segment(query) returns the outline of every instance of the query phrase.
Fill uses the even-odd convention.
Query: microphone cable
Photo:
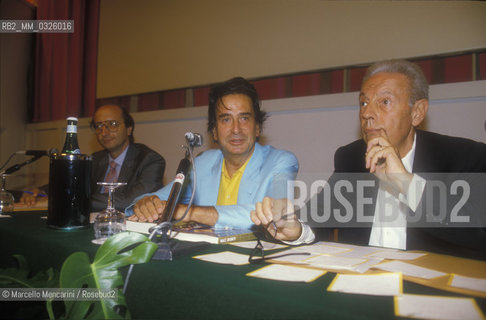
[[[12,153],[5,163],[0,167],[0,170],[2,170],[8,163],[12,158],[12,157],[16,155],[15,151],[14,153]]]

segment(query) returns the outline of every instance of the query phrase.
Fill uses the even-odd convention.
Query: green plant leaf
[[[123,280],[118,268],[133,264],[138,264],[148,262],[156,250],[158,246],[142,234],[131,232],[123,232],[115,235],[107,239],[103,245],[99,248],[95,256],[93,263],[90,263],[88,255],[83,252],[78,252],[74,253],[67,258],[62,267],[60,277],[60,288],[111,288],[116,289],[122,287]],[[130,318],[124,295],[119,289],[117,299],[102,299],[95,301],[65,301],[66,311],[65,317],[69,319],[117,319]],[[125,310],[125,314],[121,314],[120,310]]]
[[[0,269],[0,287],[7,288],[51,288],[58,287],[59,281],[59,272],[51,267],[45,272],[41,271],[29,278],[30,270],[27,261],[22,255],[12,255],[17,262],[19,268],[10,268]]]

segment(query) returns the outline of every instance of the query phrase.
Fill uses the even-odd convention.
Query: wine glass
[[[8,214],[14,211],[14,202],[15,201],[13,196],[10,192],[6,191],[5,186],[6,177],[9,176],[6,174],[1,174],[2,184],[2,186],[0,192],[0,215],[3,214]]]
[[[102,241],[111,236],[117,233],[122,232],[126,230],[125,214],[115,209],[113,197],[114,191],[117,187],[127,185],[127,182],[98,182],[97,184],[102,186],[108,190],[108,201],[107,208],[99,213],[96,217],[94,223],[95,238]]]

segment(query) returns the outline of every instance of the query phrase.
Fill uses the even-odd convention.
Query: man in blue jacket
[[[269,146],[262,146],[257,142],[267,115],[261,110],[258,95],[253,85],[243,78],[239,77],[227,81],[212,88],[209,96],[208,119],[208,131],[219,145],[220,149],[206,151],[196,158],[197,187],[193,206],[184,220],[197,222],[221,228],[250,228],[253,224],[250,217],[250,212],[255,209],[255,203],[261,201],[266,196],[287,197],[287,181],[295,179],[298,171],[298,161],[292,153]],[[132,221],[152,222],[157,219],[164,209],[172,187],[172,183],[154,193],[141,196],[126,211]],[[192,183],[186,183],[182,192],[182,203],[187,203],[192,192]],[[178,205],[175,214],[175,219],[181,218],[186,209],[186,205]]]

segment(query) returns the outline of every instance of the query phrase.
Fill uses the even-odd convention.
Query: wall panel
[[[486,47],[484,32],[486,28],[486,3],[478,1],[379,1],[251,0],[232,1],[220,0],[145,0],[141,1],[125,0],[101,0],[97,93],[98,98],[187,87],[200,86],[222,81],[238,75],[253,79],[261,77],[363,64],[389,58],[411,58],[469,50]]]
[[[299,160],[301,174],[321,174],[325,176],[333,170],[333,158],[335,150],[340,146],[359,138],[358,105],[358,92],[285,99],[263,101],[263,109],[269,112],[270,116],[264,126],[262,143],[271,145],[294,152]],[[470,138],[479,141],[486,142],[486,80],[465,83],[433,85],[431,89],[431,104],[424,128],[434,132]],[[144,143],[163,155],[167,162],[165,179],[166,183],[173,179],[180,159],[185,155],[181,146],[184,142],[184,133],[188,131],[198,132],[204,135],[204,147],[196,149],[197,153],[215,146],[206,132],[207,120],[207,107],[202,107],[133,113],[136,124],[135,135],[136,141]],[[27,125],[27,134],[30,138],[29,149],[63,148],[65,120],[55,122]],[[100,148],[88,126],[89,118],[80,119],[79,142],[82,152],[89,154]],[[36,183],[47,183],[48,164],[44,163],[36,167]]]

